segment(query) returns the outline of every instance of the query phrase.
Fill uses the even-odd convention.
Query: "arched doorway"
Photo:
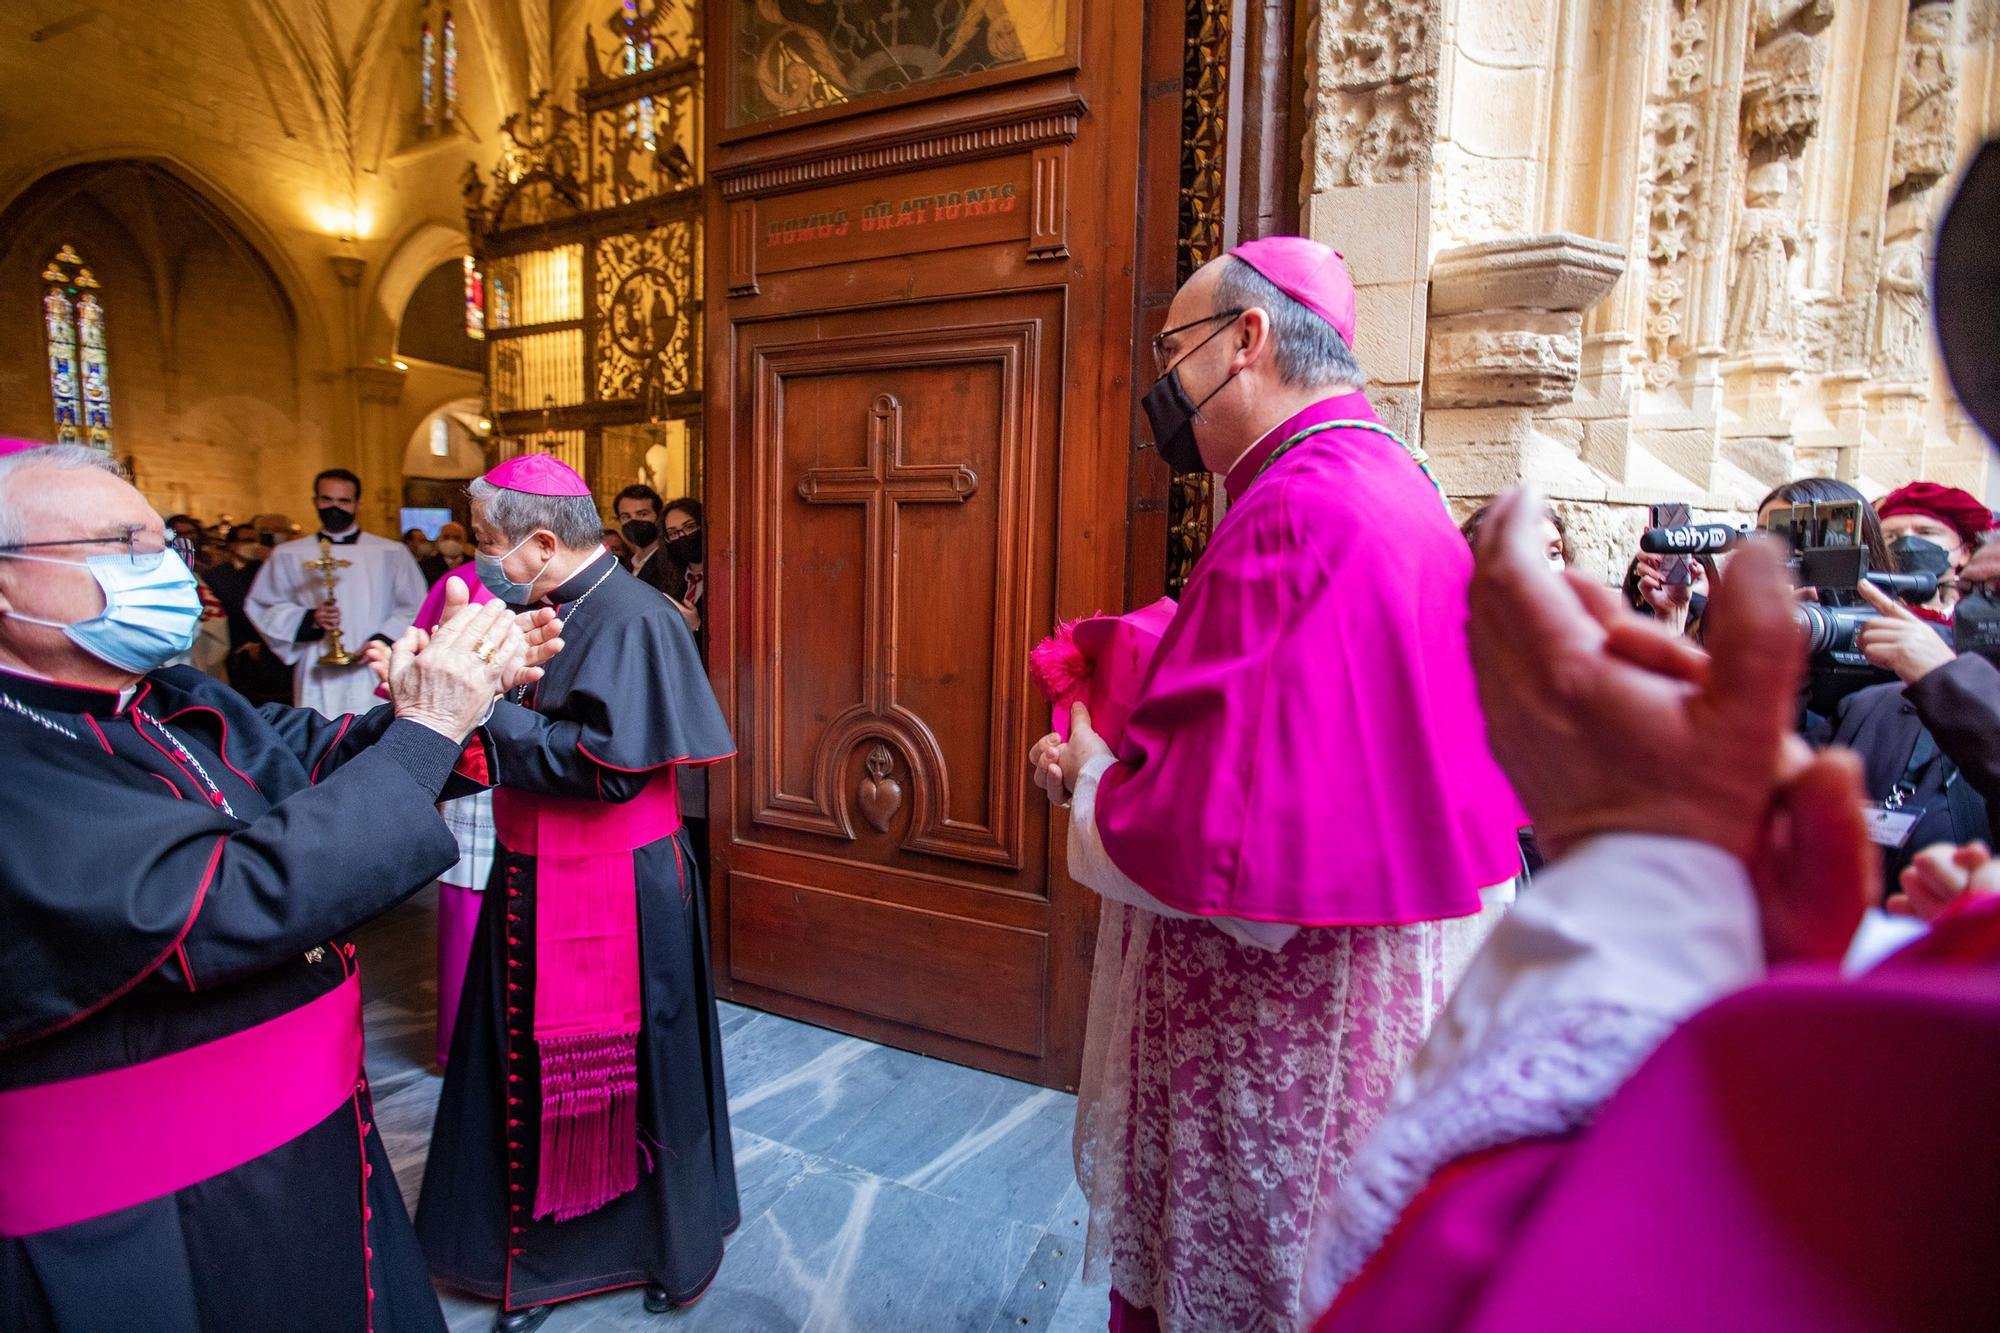
[[[486,469],[480,399],[467,397],[445,403],[424,416],[406,441],[402,463],[404,482],[398,536],[412,527],[422,528],[428,537],[436,538],[437,526],[446,520],[469,524],[469,504],[464,492],[466,483]]]

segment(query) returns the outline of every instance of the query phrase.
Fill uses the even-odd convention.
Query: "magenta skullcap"
[[[1320,242],[1297,236],[1270,236],[1247,242],[1229,251],[1231,257],[1246,264],[1331,325],[1349,347],[1353,345],[1356,326],[1356,292],[1341,254]]]
[[[498,464],[483,476],[484,480],[499,488],[535,495],[566,497],[589,497],[592,493],[583,478],[572,468],[549,454],[527,454]]]

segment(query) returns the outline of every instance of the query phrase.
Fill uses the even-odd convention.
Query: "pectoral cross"
[[[317,572],[324,594],[322,606],[335,606],[336,580],[336,569],[351,567],[352,562],[333,556],[331,541],[323,535],[319,539],[321,554],[319,560],[303,562],[303,569]],[[326,632],[328,648],[320,660],[322,665],[339,666],[351,665],[353,658],[345,648],[341,629],[335,628]]]

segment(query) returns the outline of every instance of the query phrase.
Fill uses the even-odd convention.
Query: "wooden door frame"
[[[1059,261],[1068,287],[1055,509],[1054,597],[1057,616],[1067,618],[1128,604],[1135,547],[1130,537],[1135,481],[1136,399],[1151,377],[1144,338],[1134,335],[1140,266],[1156,270],[1161,246],[1171,274],[1179,172],[1180,75],[1185,15],[1184,0],[1142,0],[1147,40],[1139,58],[1113,69],[1058,72],[961,90],[871,114],[856,125],[819,119],[748,140],[738,134],[705,145],[712,186],[708,194],[705,471],[709,482],[710,607],[728,609],[710,625],[710,678],[733,730],[750,720],[737,716],[751,631],[753,580],[737,559],[747,493],[737,401],[736,295],[756,292],[754,213],[743,201],[822,179],[856,179],[908,166],[910,141],[936,136],[941,115],[951,136],[991,133],[994,155],[1017,151],[1018,126],[1091,113],[1090,102],[1122,108],[1120,122],[1098,125],[1104,162],[1068,177],[1067,209],[1136,219],[1140,256],[1128,266],[1099,264],[1082,252]],[[1014,1057],[993,1048],[732,980],[727,912],[739,764],[713,769],[708,792],[713,872],[711,908],[716,985],[721,996],[894,1045],[909,1046],[1048,1085],[1074,1088],[1080,1064],[1098,900],[1065,873],[1066,819],[1054,816],[1047,827],[1049,969],[1044,998],[1047,1041],[1041,1058]],[[1071,10],[1088,27],[1077,34],[1080,50],[1119,50],[1112,4],[1086,3]],[[726,47],[711,45],[707,124],[721,127],[727,74],[714,63]],[[840,309],[837,285],[808,286],[807,306]],[[717,32],[729,0],[707,0],[708,31]],[[797,318],[811,310],[764,312],[760,318]],[[925,288],[924,300],[956,294]]]

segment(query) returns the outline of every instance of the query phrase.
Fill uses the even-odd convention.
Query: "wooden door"
[[[918,7],[888,0],[711,0],[707,12],[711,166],[708,454],[712,585],[711,670],[740,751],[711,787],[714,954],[722,994],[742,1002],[1045,1084],[1074,1086],[1080,1055],[1096,900],[1062,873],[1062,826],[1031,786],[1023,757],[1048,716],[1027,675],[1027,651],[1058,619],[1122,605],[1125,593],[1136,249],[1146,5],[1043,0]],[[1161,50],[1179,52],[1180,6],[1162,5]]]

